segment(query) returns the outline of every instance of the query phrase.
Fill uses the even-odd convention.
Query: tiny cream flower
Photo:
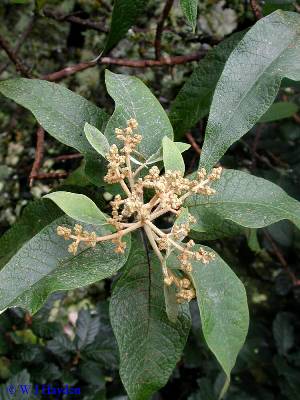
[[[191,180],[183,176],[182,172],[166,170],[163,175],[157,166],[153,166],[141,178],[140,173],[145,166],[142,159],[140,166],[133,170],[131,159],[131,152],[138,158],[142,155],[136,150],[143,137],[138,132],[138,122],[133,118],[129,118],[126,128],[115,128],[115,136],[123,145],[119,147],[115,144],[111,145],[106,156],[108,162],[107,173],[104,178],[105,182],[112,184],[120,183],[122,194],[118,194],[110,201],[111,215],[106,222],[115,228],[115,232],[98,237],[95,231],[89,232],[77,223],[73,229],[57,226],[57,234],[67,240],[72,240],[68,247],[68,251],[75,255],[82,244],[93,248],[101,241],[111,241],[115,246],[115,253],[124,253],[126,249],[126,243],[122,238],[128,233],[140,229],[144,230],[154,251],[161,263],[164,283],[167,286],[175,285],[177,303],[190,302],[196,295],[190,276],[193,269],[192,261],[197,261],[207,265],[214,258],[214,254],[209,252],[202,248],[194,251],[195,244],[193,240],[181,243],[189,234],[192,224],[196,223],[195,217],[189,214],[186,222],[174,225],[168,233],[164,232],[153,223],[156,219],[167,213],[179,216],[183,209],[184,202],[189,196],[200,195],[210,196],[215,194],[215,190],[209,185],[221,177],[222,167],[214,168],[210,174],[203,168],[198,171],[195,179]],[[168,255],[174,250],[179,262],[176,272],[168,266]],[[149,201],[145,201],[145,191],[152,193],[152,197]]]

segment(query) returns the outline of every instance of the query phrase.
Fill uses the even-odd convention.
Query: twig
[[[187,131],[186,136],[189,142],[193,148],[196,152],[196,153],[200,155],[201,153],[201,149],[197,143],[193,136],[189,131],[188,133]]]
[[[16,55],[19,51],[24,43],[31,32],[35,21],[35,16],[33,16],[29,22],[26,28],[21,35],[16,46],[14,50],[14,54]],[[8,62],[0,68],[0,75],[6,70],[10,63]]]
[[[56,156],[56,157],[52,159],[56,162],[68,160],[83,158],[83,155],[79,153],[74,153],[72,154],[68,154]]]
[[[83,26],[87,28],[96,30],[100,32],[107,33],[108,31],[104,26],[103,28],[103,24],[98,22],[92,21],[89,19],[84,19],[74,15],[66,15],[55,12],[52,10],[48,8],[47,8],[43,10],[43,12],[46,17],[51,18],[57,21],[65,21],[79,25]]]
[[[161,56],[161,40],[165,21],[167,18],[172,7],[174,0],[167,0],[165,5],[160,19],[157,25],[157,27],[154,45],[155,47],[155,55],[157,60],[160,60]]]
[[[16,53],[5,38],[0,35],[0,47],[4,50],[11,61],[15,64],[16,68],[16,70],[26,77],[31,77],[30,70]]]
[[[43,76],[42,79],[50,81],[57,81],[74,74],[80,71],[93,67],[97,65],[115,65],[128,67],[135,68],[158,67],[162,67],[168,65],[177,65],[199,60],[205,56],[206,52],[202,50],[198,52],[187,55],[177,56],[165,58],[158,60],[147,59],[141,60],[133,60],[116,58],[108,57],[103,57],[98,60],[94,60],[89,62],[85,62],[73,65],[52,73]]]
[[[250,0],[250,5],[254,15],[256,19],[257,20],[261,19],[263,16],[261,9],[261,8],[258,3],[257,0]]]
[[[37,175],[33,176],[34,180],[55,179],[67,178],[68,174],[67,172],[50,172],[48,173],[38,173]]]
[[[253,142],[251,150],[252,165],[251,167],[253,171],[256,167],[257,151],[262,131],[262,125],[259,125],[256,130],[255,136]]]
[[[44,152],[44,136],[45,132],[43,128],[39,126],[36,133],[37,138],[36,143],[35,158],[31,171],[29,178],[29,186],[32,187],[34,179],[37,179],[39,169],[40,169],[43,158]]]
[[[286,260],[278,247],[267,230],[264,230],[264,235],[267,239],[271,245],[274,253],[280,263],[287,273],[291,279],[294,286],[300,286],[300,279],[297,279],[295,275],[290,269]]]

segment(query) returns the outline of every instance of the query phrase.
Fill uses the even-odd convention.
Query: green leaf
[[[196,217],[200,224],[205,220],[207,229],[211,220],[216,221],[220,224],[225,220],[229,220],[244,227],[251,228],[261,228],[267,226],[284,219],[288,219],[300,229],[300,203],[286,194],[280,187],[264,179],[256,177],[242,171],[230,170],[224,170],[219,181],[214,182],[213,188],[216,190],[216,194],[209,196],[196,195],[190,198],[186,201],[186,206],[188,206],[190,213]],[[193,224],[193,230],[198,231],[197,224]]]
[[[142,13],[147,5],[148,1],[144,0],[115,0],[113,10],[111,23],[110,30],[105,47],[103,52],[106,53],[110,51],[125,35],[131,26],[135,24],[137,19]]]
[[[88,123],[86,123],[84,127],[84,131],[87,139],[93,148],[100,154],[105,158],[109,151],[109,146],[110,148],[108,141],[105,136],[105,135],[100,132],[97,128],[93,126]]]
[[[285,77],[294,80],[300,79],[300,33],[299,29],[300,15],[290,12],[277,11],[259,20],[246,34],[231,54],[227,61],[215,91],[210,111],[201,158],[201,165],[209,169],[219,160],[230,146],[247,132],[263,115],[273,103],[281,84],[281,80]]]
[[[107,114],[88,100],[60,85],[42,80],[32,79],[18,78],[0,82],[0,92],[4,95],[31,111],[42,127],[51,135],[62,143],[74,148],[83,154],[89,163],[90,160],[95,162],[98,169],[103,168],[102,164],[103,162],[102,157],[100,157],[89,143],[84,134],[84,126],[86,122],[100,129],[103,128],[108,118]],[[89,176],[93,177],[93,172]]]
[[[161,387],[165,385],[171,373],[179,359],[187,339],[191,322],[187,304],[180,306],[179,313],[176,323],[172,323],[166,315],[161,267],[157,259],[146,253],[141,242],[136,239],[122,275],[114,287],[110,305],[110,314],[112,326],[117,340],[120,352],[120,375],[130,400],[146,400]]]
[[[163,149],[161,146],[158,151],[157,149],[157,152],[153,154],[146,160],[146,164],[149,165],[163,160]],[[173,142],[177,148],[180,152],[181,153],[185,152],[187,150],[191,147],[189,144],[181,142]]]
[[[55,205],[50,202],[42,200],[38,200],[27,205],[24,210],[21,217],[17,221],[0,239],[0,270],[8,261],[20,248],[43,228],[62,215],[62,213]]]
[[[101,212],[94,202],[86,196],[82,194],[73,193],[64,191],[56,191],[43,197],[51,200],[59,207],[70,217],[78,221],[83,222],[87,224],[102,225],[107,224],[107,218],[105,214]]]
[[[260,123],[274,122],[275,121],[281,120],[285,118],[288,118],[292,116],[298,111],[298,107],[295,103],[291,102],[277,102],[273,104],[272,104],[270,108],[267,111],[259,120]]]
[[[175,135],[175,139],[180,139],[200,120],[208,114],[213,96],[214,91],[229,55],[244,35],[243,31],[230,36],[229,38],[223,41],[213,49],[209,51],[205,58],[199,62],[198,66],[194,70],[192,74],[182,87],[171,106],[169,117],[173,126]]]
[[[135,118],[139,125],[138,129],[143,138],[142,141],[138,147],[138,151],[144,156],[145,160],[153,154],[160,148],[163,137],[166,136],[173,140],[173,130],[167,115],[158,101],[142,81],[137,78],[131,76],[116,74],[106,70],[105,79],[107,90],[110,95],[115,101],[115,110],[106,127],[105,134],[110,144],[115,143],[120,145],[120,141],[116,140],[115,128],[125,127],[127,121],[131,118]]]
[[[180,4],[183,12],[188,22],[191,26],[194,32],[196,27],[197,21],[197,10],[198,0],[180,0]]]
[[[215,259],[211,261],[206,265],[198,261],[192,262],[193,269],[190,275],[196,291],[198,304],[200,312],[203,333],[207,344],[210,349],[214,354],[228,377],[229,377],[239,352],[244,343],[247,334],[249,322],[249,317],[246,292],[242,283],[234,273],[216,252]],[[210,248],[201,246],[207,251],[213,252]]]
[[[77,348],[81,350],[92,343],[97,335],[98,331],[100,327],[100,321],[98,316],[92,316],[88,310],[80,310],[76,324],[76,339],[75,337]]]
[[[185,171],[185,166],[183,158],[180,151],[177,147],[175,143],[166,136],[165,136],[162,141],[163,149],[163,159],[165,170],[176,171],[180,171],[183,175]]]
[[[177,295],[176,289],[174,285],[170,286],[164,285],[164,291],[165,305],[166,313],[168,317],[169,320],[174,323],[176,322],[178,317],[180,306],[177,301],[176,293]]]
[[[92,148],[83,134],[85,122],[88,122],[94,126],[101,128],[107,120],[107,116],[105,112],[81,96],[58,84],[42,80],[32,79],[18,78],[0,82],[0,92],[31,111],[39,122],[47,132],[61,142],[76,149],[83,154],[94,152]]]
[[[128,254],[119,255],[114,252],[114,245],[109,242],[98,243],[95,248],[81,247],[75,257],[67,251],[68,243],[56,234],[56,229],[58,225],[70,227],[74,226],[74,221],[67,217],[59,217],[44,227],[22,246],[10,259],[0,271],[0,311],[10,307],[20,306],[34,313],[39,309],[50,293],[60,290],[67,290],[88,285],[111,276],[117,272],[126,261]],[[104,235],[110,233],[109,228],[90,225],[83,225],[84,229],[95,232],[99,235]],[[128,249],[130,246],[130,237],[127,237]]]

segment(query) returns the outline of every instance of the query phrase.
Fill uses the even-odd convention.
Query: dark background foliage
[[[299,232],[289,222],[283,221],[263,230],[250,232],[247,238],[240,236],[215,242],[215,247],[246,285],[251,316],[250,331],[233,373],[232,382],[226,400],[300,400],[300,338],[299,305],[300,301]],[[82,388],[83,399],[127,399],[118,374],[118,352],[108,319],[108,303],[112,281],[105,281],[87,288],[52,296],[44,307],[33,317],[19,309],[8,310],[0,318],[0,398],[11,398],[6,389],[7,383],[66,384]],[[40,77],[67,66],[94,59],[104,47],[109,29],[113,3],[109,0],[18,1],[2,0],[0,6],[0,36],[5,38],[32,77]],[[89,185],[79,171],[72,173],[80,164],[81,160],[73,151],[46,135],[43,162],[31,187],[28,180],[35,154],[36,124],[33,116],[17,105],[1,97],[0,118],[0,234],[4,233],[15,221],[27,203],[46,193],[59,184],[84,185],[91,196],[95,198],[100,194]],[[259,124],[232,148],[222,160],[224,166],[250,171],[255,175],[267,178],[284,188],[291,195],[300,201],[299,179],[300,175],[300,117],[296,114],[290,118]],[[196,33],[191,32],[176,1],[166,20],[161,45],[162,56],[187,55],[208,49],[232,33],[252,26],[257,17],[247,1],[206,1],[200,2]],[[219,366],[203,342],[198,340],[201,330],[195,303],[191,303],[193,327],[183,356],[166,387],[155,395],[156,399],[214,400],[222,379]],[[161,17],[164,2],[151,0],[122,41],[108,53],[109,57],[134,60],[155,58],[153,46],[157,24]],[[181,87],[198,62],[170,66],[143,68],[108,66],[112,71],[139,76],[152,90],[167,110]],[[106,65],[100,65],[65,77],[61,83],[111,112],[113,105],[105,90],[103,76]],[[181,139],[194,144],[185,159],[190,172],[197,166],[206,121],[205,117]],[[300,85],[284,81],[278,97],[279,101],[292,101],[300,106]],[[0,48],[0,80],[17,76],[16,66]],[[300,11],[295,1],[265,1],[262,11],[265,15],[277,8]],[[74,17],[96,24],[96,29],[78,23]]]

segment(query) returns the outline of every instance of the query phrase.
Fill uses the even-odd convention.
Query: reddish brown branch
[[[157,27],[154,45],[155,49],[155,56],[157,60],[160,60],[161,56],[161,40],[165,22],[169,14],[171,9],[174,2],[174,0],[167,0],[165,5],[160,19],[157,25]]]
[[[196,153],[200,155],[201,153],[201,149],[197,143],[193,136],[189,131],[187,134],[186,132],[186,136],[189,142],[195,151]]]
[[[35,16],[33,16],[29,22],[26,28],[23,32],[18,40],[17,44],[13,51],[15,55],[17,55],[22,46],[31,32],[34,25],[35,20]],[[11,62],[8,62],[0,68],[0,75],[6,70],[10,63]]]
[[[300,280],[296,278],[295,274],[291,271],[285,258],[267,230],[264,230],[264,234],[267,239],[271,245],[274,253],[278,260],[291,279],[292,282],[294,286],[300,286]]]
[[[30,70],[17,54],[6,39],[0,35],[0,47],[4,50],[11,61],[15,64],[16,68],[16,70],[26,77],[31,77]]]
[[[97,65],[113,65],[124,66],[134,68],[161,67],[168,65],[177,65],[199,60],[204,57],[207,51],[200,51],[197,53],[193,53],[188,55],[178,56],[171,57],[158,60],[147,59],[141,60],[136,60],[124,59],[108,57],[103,57],[98,60],[76,64],[62,69],[53,73],[47,74],[41,78],[50,81],[57,81],[74,74],[80,71],[93,67]]]
[[[83,26],[90,29],[96,30],[100,32],[107,33],[107,28],[103,27],[103,23],[96,22],[89,19],[84,19],[74,15],[66,15],[55,12],[54,11],[47,8],[43,10],[43,12],[46,17],[51,18],[57,21],[65,21],[79,25]]]
[[[38,173],[42,163],[44,152],[44,136],[45,132],[43,128],[39,126],[36,133],[37,138],[36,143],[35,158],[29,178],[29,185],[32,186],[34,179],[37,179]]]
[[[261,19],[263,16],[260,5],[259,5],[257,0],[250,0],[250,3],[252,11],[256,19],[257,20]]]
[[[58,156],[53,159],[55,162],[69,160],[83,158],[83,155],[79,153],[74,153],[72,154],[67,154]]]
[[[68,174],[67,172],[51,172],[47,173],[39,173],[33,177],[36,180],[53,179],[58,179],[65,178],[69,175]]]

